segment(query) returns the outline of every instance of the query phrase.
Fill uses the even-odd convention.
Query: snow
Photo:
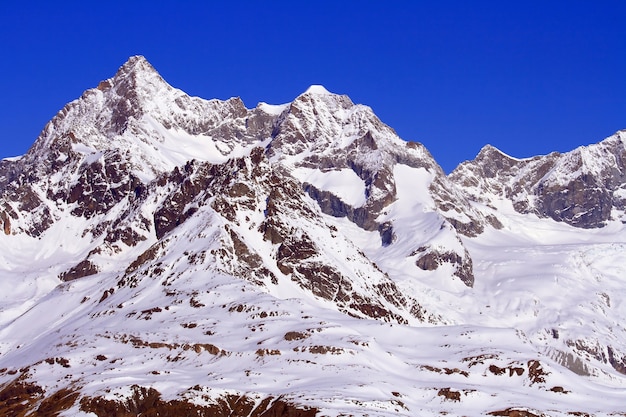
[[[479,153],[479,154],[484,152],[488,150],[491,150],[496,152],[513,161],[520,162],[529,161],[536,157],[534,157],[520,158],[512,156],[508,154],[496,147],[490,144],[488,144],[483,147]]]
[[[7,157],[2,159],[2,161],[16,162],[20,160],[24,156],[16,156],[14,157]]]
[[[434,174],[425,168],[413,168],[409,166],[397,163],[394,167],[394,176],[396,187],[397,201],[393,207],[393,209],[409,217],[417,217],[416,214],[422,212],[434,211],[434,203],[430,196],[429,187],[433,179]]]
[[[174,233],[161,261],[169,267],[168,278],[140,278],[136,287],[120,287],[103,302],[98,302],[102,292],[119,280],[113,275],[102,274],[68,283],[53,291],[27,277],[23,279],[48,294],[32,309],[1,328],[0,365],[11,369],[28,365],[45,357],[61,357],[70,360],[71,369],[44,363],[30,368],[38,383],[48,387],[62,386],[67,372],[86,372],[75,380],[85,395],[104,395],[108,398],[123,398],[131,384],[156,387],[165,399],[189,398],[198,403],[205,401],[188,388],[200,384],[200,393],[210,395],[245,392],[252,396],[281,395],[286,399],[319,407],[323,415],[411,416],[416,415],[477,415],[519,404],[556,415],[563,415],[555,410],[607,413],[621,409],[626,382],[605,366],[597,365],[603,372],[591,377],[576,376],[542,352],[549,346],[566,352],[568,347],[550,336],[548,330],[557,329],[561,338],[602,337],[612,346],[619,346],[625,335],[620,323],[626,310],[620,296],[626,269],[621,256],[626,248],[623,226],[581,233],[578,229],[521,215],[509,221],[507,230],[489,230],[478,238],[465,240],[475,262],[476,282],[473,291],[443,291],[427,278],[420,284],[401,259],[425,235],[413,233],[420,221],[436,235],[442,220],[424,211],[432,202],[424,196],[433,174],[424,169],[398,165],[394,169],[399,201],[388,210],[399,234],[398,247],[381,252],[376,264],[399,280],[405,275],[404,294],[413,294],[430,309],[447,315],[454,325],[396,325],[349,317],[284,280],[276,287],[259,288],[240,279],[188,264],[183,253],[216,247],[210,231],[223,227],[217,216],[195,217]],[[538,358],[549,373],[544,384],[529,385],[526,370],[523,376],[494,375],[489,365],[526,367],[529,360]],[[326,256],[344,259],[346,269],[356,265],[345,260],[356,255],[347,242],[333,242],[325,232],[300,219],[316,241],[328,242]],[[342,234],[374,251],[377,233],[363,231],[344,219],[332,220]],[[336,187],[340,179],[354,174],[301,170],[301,174]],[[183,344],[210,343],[227,352],[224,356],[182,349]],[[266,252],[255,228],[235,226],[248,243]],[[61,259],[52,242],[61,236],[51,230],[40,251],[51,259]],[[443,388],[461,392],[460,403],[445,401],[436,394]],[[179,347],[152,349],[128,342],[131,336],[146,343],[164,343]],[[328,345],[340,353],[311,353],[311,347]],[[295,330],[307,336],[301,340],[286,340],[284,335]],[[62,249],[73,253],[85,244],[78,241]],[[481,355],[489,359],[472,366],[467,358]],[[573,394],[558,394],[548,390],[559,385]],[[258,349],[276,350],[281,354],[258,356]],[[160,307],[149,319],[140,312]],[[26,240],[14,250],[28,252]],[[193,307],[189,302],[192,297],[205,306]],[[191,238],[201,229],[207,238]],[[437,279],[452,281],[440,271]],[[106,355],[106,361],[95,360],[96,355]],[[9,252],[4,262],[15,262]],[[174,296],[165,296],[163,291],[174,291]],[[193,329],[180,325],[194,322]]]
[[[176,129],[167,129],[158,122],[149,116],[144,116],[146,125],[150,127],[163,140],[145,147],[141,155],[150,155],[149,158],[156,161],[168,160],[168,164],[166,169],[171,169],[176,166],[184,165],[187,161],[194,159],[205,161],[218,164],[229,160],[229,154],[225,155],[223,151],[218,148],[220,142],[214,141],[211,137],[200,135],[191,135],[184,131]]]
[[[312,85],[307,88],[307,89],[303,94],[325,95],[330,95],[331,93],[324,86],[320,85]]]
[[[268,114],[275,116],[278,116],[282,114],[289,107],[290,103],[279,105],[274,105],[263,102],[260,102],[257,106],[257,108]]]
[[[300,167],[293,170],[292,174],[302,182],[311,184],[321,190],[330,192],[341,199],[344,202],[355,208],[363,206],[366,201],[366,194],[365,185],[362,179],[358,177],[354,171],[349,169],[343,169],[328,171]]]
[[[302,119],[286,116],[284,125],[310,142],[279,146],[281,137],[246,135],[246,116],[225,116],[237,102],[188,100],[177,90],[165,87],[143,62],[142,94],[153,98],[143,115],[129,118],[126,130],[108,138],[99,118],[106,119],[106,103],[116,92],[92,92],[70,106],[45,132],[74,131],[80,140],[71,147],[81,155],[76,164],[103,161],[113,142],[132,167],[132,173],[145,182],[147,197],[123,200],[107,212],[87,218],[70,215],[74,205],[47,199],[45,184],[68,188],[77,179],[74,164],[37,184],[34,191],[52,213],[53,225],[35,239],[19,231],[29,220],[26,212],[19,211],[12,235],[0,235],[0,370],[0,385],[12,381],[19,370],[28,367],[24,375],[51,392],[71,384],[84,394],[120,400],[129,395],[131,384],[155,387],[165,400],[186,398],[197,404],[208,404],[221,394],[247,395],[258,401],[269,396],[320,408],[320,415],[414,416],[419,415],[482,415],[509,407],[524,406],[548,415],[564,416],[571,412],[605,415],[624,411],[625,377],[592,353],[606,354],[609,345],[621,359],[626,351],[626,302],[622,301],[626,278],[626,226],[615,220],[603,228],[583,230],[514,210],[511,200],[489,194],[489,206],[474,202],[476,212],[496,213],[504,228],[489,228],[474,238],[460,236],[438,210],[431,190],[439,172],[419,148],[401,156],[423,157],[420,168],[397,162],[399,139],[368,110],[336,96],[302,102]],[[309,161],[314,156],[349,160],[371,170],[393,166],[389,177],[396,194],[381,208],[377,223],[391,223],[396,240],[384,247],[378,230],[365,230],[349,220],[323,214],[317,203],[307,196],[292,196],[277,219],[292,238],[308,236],[318,251],[305,261],[323,263],[340,273],[343,287],[407,320],[403,325],[358,315],[348,300],[321,298],[281,271],[276,259],[282,243],[273,244],[263,235],[267,200],[277,181],[294,182],[282,170],[358,209],[367,203],[366,183],[346,165],[322,169]],[[155,211],[179,184],[159,185],[154,179],[193,159],[224,165],[239,157],[244,158],[232,166],[232,183],[244,182],[251,192],[232,198],[239,203],[232,219],[212,207],[218,195],[195,199],[188,206],[198,210],[157,242],[153,222]],[[473,289],[462,283],[449,262],[430,272],[416,267],[417,252],[425,247],[461,256],[471,255],[475,279]],[[106,227],[119,221],[147,238],[133,246],[105,243]],[[60,283],[58,276],[88,257],[97,264],[101,272],[70,282]],[[233,254],[232,236],[236,234],[246,246],[239,250],[259,263],[263,282],[256,283],[245,274],[252,267]],[[253,167],[249,152],[255,147],[276,146],[276,156]],[[543,383],[529,379],[528,362],[538,359],[546,373]],[[368,131],[377,149],[347,150]],[[258,109],[277,119],[288,107],[260,103]],[[155,259],[130,269],[129,265],[152,247]],[[567,357],[584,361],[588,375],[575,374]],[[407,304],[399,306],[390,301],[396,294],[380,292],[393,284]],[[584,152],[587,169],[597,173],[594,151]],[[449,401],[438,395],[443,388],[459,393],[460,401]],[[494,373],[493,367],[520,367],[524,374]],[[311,86],[307,94],[330,95],[322,86]],[[427,313],[422,320],[410,314],[411,307],[420,307]],[[64,415],[82,415],[76,405]],[[69,369],[54,361],[66,358]],[[185,124],[196,118],[210,122]],[[550,390],[561,386],[568,394]],[[218,354],[202,346],[216,346]],[[567,175],[564,164],[557,173]]]

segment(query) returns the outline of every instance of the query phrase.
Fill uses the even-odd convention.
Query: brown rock
[[[63,281],[70,281],[87,276],[93,275],[99,272],[98,267],[89,260],[85,259],[78,264],[62,274],[58,277]]]

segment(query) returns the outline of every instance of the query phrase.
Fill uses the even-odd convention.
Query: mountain
[[[450,178],[455,182],[462,185],[474,200],[493,205],[498,200],[505,199],[512,202],[515,210],[521,213],[532,213],[581,228],[599,228],[605,226],[609,220],[625,220],[626,196],[626,170],[625,166],[626,152],[624,145],[626,131],[621,131],[597,144],[579,148],[564,154],[554,153],[527,159],[515,159],[488,145],[484,147],[474,161],[469,161],[462,164],[451,173]]]
[[[167,84],[142,56],[131,57],[117,73],[63,108],[47,125],[25,156],[0,162],[0,334],[0,415],[120,416],[133,415],[279,416],[346,415],[605,415],[624,412],[623,391],[626,386],[626,313],[621,298],[626,278],[624,216],[624,132],[570,153],[517,160],[490,146],[447,176],[421,144],[403,141],[368,108],[314,85],[287,105],[260,104],[249,110],[238,97],[223,101],[191,97]]]

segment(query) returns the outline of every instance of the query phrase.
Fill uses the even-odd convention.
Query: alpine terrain
[[[223,101],[191,97],[167,84],[142,56],[131,57],[114,75],[64,107],[45,127],[26,155],[0,161],[0,416],[479,416],[626,416],[626,130],[602,141],[567,153],[515,159],[490,146],[447,176],[422,144],[403,141],[368,108],[316,85],[283,106],[261,103],[249,110],[238,97]]]

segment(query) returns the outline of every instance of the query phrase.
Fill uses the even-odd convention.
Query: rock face
[[[458,318],[465,314],[488,315],[490,306],[478,307],[476,292],[476,264],[485,278],[484,259],[475,260],[476,241],[487,231],[501,230],[503,217],[495,208],[505,198],[520,213],[531,213],[581,228],[599,228],[610,220],[623,219],[626,206],[624,131],[596,145],[566,153],[518,161],[489,146],[447,177],[422,144],[403,141],[368,108],[315,85],[291,102],[277,107],[263,103],[250,110],[237,97],[225,101],[194,98],[168,85],[142,56],[131,57],[114,76],[67,105],[47,124],[28,153],[19,159],[0,161],[0,289],[0,408],[6,415],[136,415],[247,415],[260,416],[361,415],[415,415],[419,407],[414,390],[432,401],[461,404],[474,394],[463,379],[507,375],[520,378],[531,399],[537,395],[563,395],[564,389],[549,390],[548,364],[541,380],[527,380],[523,363],[538,363],[539,349],[559,364],[593,376],[595,371],[624,373],[625,345],[618,340],[600,338],[593,344],[563,330],[563,345],[469,355],[484,348],[473,327]],[[528,344],[522,330],[502,334],[504,325],[494,313],[492,338]],[[491,407],[480,412],[506,408],[489,400],[495,393],[478,399]],[[373,377],[381,380],[379,393],[364,392]],[[419,371],[430,385],[402,378]],[[435,363],[424,343],[448,364]],[[336,408],[338,390],[348,394]],[[454,348],[439,339],[460,340]],[[599,296],[610,310],[609,294]]]
[[[626,188],[626,149],[625,145],[626,131],[621,131],[597,144],[579,148],[564,154],[555,153],[522,160],[509,157],[491,146],[484,147],[475,160],[463,163],[450,174],[450,179],[465,188],[475,200],[490,204],[498,199],[505,198],[511,201],[515,210],[521,213],[533,213],[541,217],[546,217],[578,227],[587,229],[603,227],[609,220],[624,220]]]

